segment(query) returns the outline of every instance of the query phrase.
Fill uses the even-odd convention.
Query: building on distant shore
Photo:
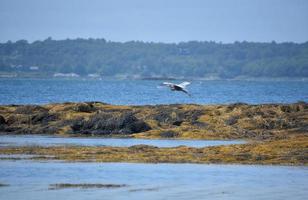
[[[52,76],[55,77],[70,77],[74,78],[81,77],[77,74],[75,73],[56,73]]]

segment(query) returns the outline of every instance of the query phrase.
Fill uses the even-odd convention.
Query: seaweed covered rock
[[[51,121],[55,121],[58,119],[58,115],[56,114],[51,114],[46,110],[41,110],[39,111],[27,114],[16,114],[11,115],[7,118],[6,123],[8,125],[21,125],[23,124],[28,126],[37,124],[39,125],[43,125],[43,126],[47,124]]]
[[[11,115],[7,118],[6,123],[6,124],[10,126],[10,125],[14,125],[29,124],[30,120],[29,116],[27,115]]]
[[[308,126],[307,116],[308,112],[308,104],[304,102],[300,102],[292,104],[270,104],[250,105],[241,103],[228,105],[206,105],[182,104],[147,106],[127,106],[113,105],[96,102],[87,102],[83,103],[67,103],[43,105],[24,105],[26,106],[16,105],[0,106],[0,132],[11,134],[27,133],[32,134],[69,134],[74,133],[78,134],[101,135],[125,135],[132,134],[131,137],[142,138],[169,138],[202,139],[240,139],[244,138],[265,139],[285,138],[286,135],[307,134]]]
[[[0,131],[4,131],[6,126],[6,122],[4,117],[0,115]]]
[[[141,144],[137,145],[134,145],[127,148],[135,151],[144,151],[158,149],[158,147],[152,145],[148,145]]]
[[[51,114],[47,112],[40,112],[40,113],[33,115],[31,119],[31,123],[36,124],[47,124],[48,122],[57,120],[57,115],[55,114]]]
[[[225,120],[225,124],[230,126],[236,124],[238,122],[239,116],[230,116],[229,118]]]
[[[136,118],[132,113],[128,113],[120,114],[119,116],[115,116],[109,113],[100,113],[94,115],[88,120],[79,119],[75,121],[71,127],[75,133],[88,134],[108,135],[111,134],[129,134],[142,132],[147,131],[151,129],[149,125],[143,121]]]
[[[307,105],[307,103],[303,102],[298,102],[298,103],[287,105],[281,105],[279,106],[281,111],[284,112],[289,113],[296,112],[304,110],[308,108]]]
[[[157,114],[153,115],[153,119],[160,123],[161,124],[165,124],[177,126],[181,126],[182,123],[186,121],[187,122],[194,124],[199,122],[197,121],[200,116],[204,114],[205,113],[201,110],[196,109],[194,110],[182,110],[181,108],[175,107],[162,107],[158,106],[156,109],[156,113]]]
[[[160,137],[165,138],[174,138],[179,136],[179,133],[172,131],[170,131],[166,130],[168,131],[164,131],[160,133]]]
[[[77,105],[73,107],[73,110],[77,112],[93,112],[97,110],[94,106],[93,103],[77,103],[79,104],[75,104]]]
[[[15,113],[18,114],[32,114],[38,112],[48,112],[48,109],[45,108],[41,106],[33,105],[27,105],[23,106],[20,106],[16,108]]]
[[[6,124],[6,122],[5,118],[1,115],[0,116],[0,125],[2,125]]]
[[[238,103],[232,103],[234,104],[227,105],[226,110],[226,112],[230,112],[237,108],[248,106],[248,104],[240,102],[236,102]]]

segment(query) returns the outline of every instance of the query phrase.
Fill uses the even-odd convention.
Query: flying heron
[[[191,83],[186,81],[179,84],[176,84],[168,82],[164,82],[161,84],[168,87],[173,91],[180,91],[185,93],[189,95],[190,96],[191,96],[186,89],[186,86],[190,84]]]

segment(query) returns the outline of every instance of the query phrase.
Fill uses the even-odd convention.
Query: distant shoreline
[[[1,75],[1,72],[0,75],[0,80],[17,80],[22,79],[31,80],[29,79],[36,80],[136,80],[157,81],[182,81],[186,80],[193,81],[308,81],[308,77],[298,77],[294,78],[286,77],[279,77],[275,78],[271,77],[258,77],[260,78],[252,77],[247,77],[225,78],[221,78],[215,77],[217,78],[209,77],[202,78],[192,77],[113,77],[115,76],[105,77],[103,76],[94,78],[85,76],[73,77],[55,77],[51,75],[49,76],[31,76],[9,75]]]

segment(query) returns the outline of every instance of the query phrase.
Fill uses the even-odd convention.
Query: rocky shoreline
[[[194,139],[259,139],[284,138],[296,134],[306,134],[308,131],[308,104],[304,102],[289,104],[270,104],[250,105],[241,103],[226,105],[196,105],[192,104],[182,105],[177,104],[173,105],[141,106],[121,106],[113,105],[97,102],[89,102],[85,103],[68,103],[41,105],[12,105],[0,106],[0,132],[7,134],[64,134],[78,136],[102,136],[146,138],[171,138]]]
[[[48,159],[52,158],[69,161],[122,162],[146,162],[159,163],[163,162],[186,163],[227,163],[262,164],[308,165],[308,103],[300,102],[292,104],[273,104],[251,105],[241,103],[228,105],[196,105],[192,104],[184,105],[131,106],[119,106],[96,102],[87,102],[85,103],[68,103],[41,105],[10,105],[0,106],[0,134],[50,134],[68,136],[88,136],[144,138],[150,139],[157,138],[184,139],[243,139],[251,142],[245,144],[200,148],[183,147],[163,148],[141,145],[130,147],[66,147],[0,147],[0,154],[26,154],[41,155],[33,159]]]

